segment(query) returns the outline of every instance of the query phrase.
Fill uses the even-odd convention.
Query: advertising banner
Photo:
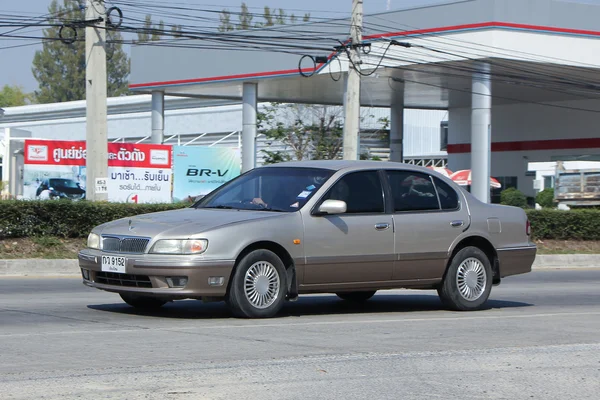
[[[108,178],[101,186],[106,188],[109,202],[171,203],[172,163],[171,146],[150,144],[108,143]],[[79,200],[85,198],[86,182],[86,157],[87,153],[85,141],[25,140],[24,197],[32,199],[62,199]]]
[[[173,169],[174,173],[173,192],[173,201],[177,202],[205,195],[241,174],[241,155],[239,149],[190,146],[173,146]]]

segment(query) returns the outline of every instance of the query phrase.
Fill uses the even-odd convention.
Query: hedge
[[[140,204],[118,203],[51,201],[14,201],[0,201],[0,239],[42,236],[53,236],[67,238],[75,238],[86,237],[92,228],[103,223],[130,216],[181,208],[190,205],[186,203],[168,204]]]
[[[600,240],[600,210],[572,210],[568,211],[552,210],[526,210],[531,223],[533,239],[578,240]]]
[[[188,203],[168,204],[139,204],[105,203],[57,201],[0,201],[0,239],[39,236],[54,236],[68,238],[75,238],[86,237],[92,228],[103,223],[117,219],[140,214],[176,209],[186,207]],[[526,210],[530,220],[534,239],[581,240],[600,240],[600,210],[572,210],[568,211],[548,210]]]

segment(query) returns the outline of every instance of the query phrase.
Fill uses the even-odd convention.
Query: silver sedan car
[[[379,290],[399,288],[436,290],[444,305],[451,310],[475,310],[483,308],[493,286],[499,284],[503,277],[530,272],[536,253],[536,246],[531,242],[529,221],[524,210],[514,207],[482,203],[452,181],[432,170],[400,163],[361,161],[302,161],[277,164],[254,169],[223,185],[188,208],[120,219],[98,226],[89,234],[87,247],[78,254],[84,285],[116,293],[130,306],[142,308],[157,308],[172,300],[195,299],[206,301],[226,301],[234,314],[240,317],[270,317],[276,315],[285,302],[307,293],[334,293],[345,301],[366,301]]]

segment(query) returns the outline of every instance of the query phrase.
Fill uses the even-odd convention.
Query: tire
[[[124,302],[133,307],[144,310],[154,310],[159,308],[166,304],[166,301],[154,297],[137,295],[134,294],[120,293],[120,297],[122,298]]]
[[[287,290],[287,274],[284,264],[276,254],[268,250],[254,250],[243,257],[235,269],[227,296],[227,302],[234,316],[244,318],[269,318],[275,316],[281,309],[285,301]]]
[[[342,299],[346,301],[357,302],[364,302],[368,300],[375,295],[376,291],[358,291],[356,292],[344,292],[336,293],[337,296]]]
[[[444,277],[442,284],[438,289],[438,295],[445,306],[450,309],[456,311],[472,311],[481,309],[487,300],[490,294],[492,286],[493,276],[491,265],[489,260],[485,253],[479,248],[470,246],[462,249],[453,257]]]

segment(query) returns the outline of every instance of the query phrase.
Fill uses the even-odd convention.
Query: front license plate
[[[102,261],[101,270],[105,272],[126,273],[126,257],[110,256],[102,256]]]

